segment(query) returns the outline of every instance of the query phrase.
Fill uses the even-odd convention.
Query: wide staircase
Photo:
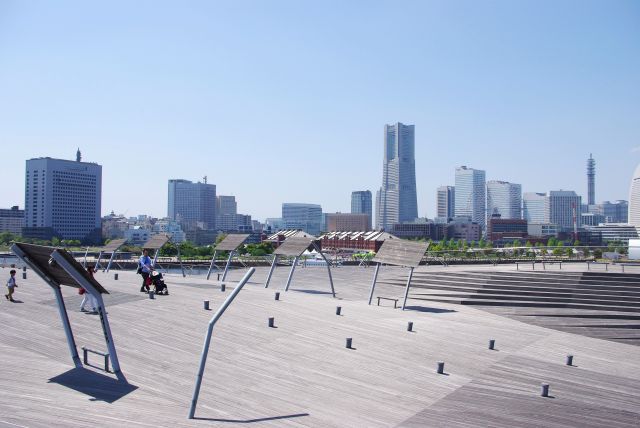
[[[439,303],[470,305],[480,309],[528,323],[572,333],[631,344],[640,345],[640,274],[598,272],[500,271],[452,271],[448,272],[415,272],[412,280],[409,305],[433,306]],[[400,286],[406,286],[406,277],[388,281]]]
[[[471,305],[494,306],[565,308],[631,312],[640,312],[640,275],[634,274],[590,272],[491,272],[470,271],[469,272],[433,273],[420,272],[414,274],[411,284],[411,298],[437,302]]]

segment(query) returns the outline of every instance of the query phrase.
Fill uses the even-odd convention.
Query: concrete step
[[[595,305],[571,303],[538,302],[520,301],[488,300],[468,300],[457,298],[448,298],[436,297],[432,298],[426,297],[413,297],[412,295],[411,300],[435,302],[453,304],[473,305],[482,306],[500,306],[523,307],[556,308],[562,308],[581,309],[599,311],[628,312],[633,313],[640,313],[640,308],[615,306],[613,305]]]

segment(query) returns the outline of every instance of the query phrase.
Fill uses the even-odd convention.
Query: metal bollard
[[[148,292],[149,296],[150,299],[154,299],[155,298],[155,294],[153,290],[151,290]]]
[[[118,280],[119,275],[118,273],[114,273],[114,280]]]
[[[346,338],[346,348],[351,349],[352,347],[352,338]]]
[[[407,331],[412,332],[413,330],[413,322],[409,321],[407,327]]]
[[[280,292],[275,292],[275,299],[276,301],[280,300]]]
[[[444,374],[444,362],[437,362],[437,373],[440,374]]]
[[[571,366],[573,366],[573,355],[567,355],[566,360],[566,365]]]
[[[269,319],[268,317],[268,327],[272,327],[271,328],[275,327],[274,323],[275,319],[274,317],[270,317]]]
[[[210,310],[210,302],[209,300],[205,300],[204,303],[204,310]]]
[[[495,341],[496,340],[493,339],[489,340],[489,348],[490,350],[494,350],[495,346]]]
[[[27,279],[27,273],[25,272],[23,272],[22,277],[22,279]]]
[[[337,316],[341,315],[341,306],[337,306],[336,309],[336,315],[339,315]]]
[[[221,291],[221,292],[225,292],[226,288],[226,286],[223,282],[220,287]]]
[[[541,396],[544,397],[548,397],[549,395],[549,384],[542,384]]]
[[[26,266],[23,266],[22,270],[24,271],[22,272],[26,272],[27,268]]]

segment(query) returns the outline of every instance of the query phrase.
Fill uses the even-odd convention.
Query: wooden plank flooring
[[[332,299],[325,267],[297,268],[289,293],[283,291],[289,268],[276,268],[269,290],[263,288],[267,268],[259,268],[217,325],[212,341],[195,421],[187,417],[206,326],[214,311],[203,311],[203,300],[208,299],[215,311],[245,271],[231,270],[226,292],[203,277],[164,275],[171,294],[151,300],[139,291],[140,277],[130,272],[120,272],[116,282],[112,274],[97,273],[97,278],[111,293],[107,308],[121,367],[131,386],[119,385],[98,369],[74,370],[51,290],[29,270],[28,280],[19,280],[16,298],[24,303],[0,302],[0,358],[3,364],[0,379],[0,426],[59,427],[107,426],[174,427],[251,425],[282,427],[503,426],[637,426],[640,409],[640,347],[548,329],[466,306],[409,300],[410,311],[366,304],[374,268],[341,267],[332,270],[338,299]],[[77,312],[78,295],[72,289],[64,290],[77,345],[104,351],[105,346],[97,317]],[[382,267],[375,295],[399,298],[403,288],[384,283],[407,274],[404,268]],[[555,398],[539,398],[540,382],[547,379]],[[564,367],[565,354],[574,352],[576,367]],[[445,375],[436,374],[436,361],[445,361]],[[487,350],[488,339],[496,339],[497,351]],[[352,337],[354,349],[345,349],[345,338]],[[268,317],[275,317],[276,328],[267,327]],[[90,355],[91,363],[101,365],[101,357]],[[405,331],[408,320],[414,323],[414,332]],[[281,301],[274,301],[274,291],[281,291]],[[342,316],[334,315],[337,306],[342,306]],[[8,269],[0,269],[0,275],[8,276]]]

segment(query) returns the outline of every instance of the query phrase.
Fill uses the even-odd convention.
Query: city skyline
[[[158,1],[155,5],[114,2],[107,5],[10,1],[0,4],[0,49],[5,60],[1,69],[0,142],[8,153],[0,175],[2,208],[24,205],[24,160],[40,157],[71,160],[79,146],[85,160],[103,166],[102,215],[112,211],[130,216],[140,214],[165,217],[167,180],[178,177],[196,182],[206,175],[222,195],[235,195],[239,211],[260,220],[279,215],[282,202],[297,201],[322,205],[323,212],[349,212],[351,192],[356,189],[375,191],[380,187],[380,130],[385,123],[401,122],[414,124],[418,217],[436,217],[436,188],[454,184],[454,169],[464,164],[486,171],[486,179],[521,183],[523,193],[573,190],[587,202],[586,160],[591,152],[597,163],[596,202],[628,200],[630,180],[640,160],[640,105],[640,61],[638,51],[640,4],[621,1],[611,5],[594,2],[497,2],[487,6],[464,1],[455,5],[411,3],[410,10],[377,4],[300,5],[284,2],[247,7],[230,3],[193,3],[189,9]],[[393,17],[405,23],[397,32],[381,34],[378,28]],[[388,66],[388,51],[394,51],[406,64],[400,71]],[[141,198],[135,188],[148,186],[152,197]],[[314,179],[308,174],[320,164],[326,167]]]

